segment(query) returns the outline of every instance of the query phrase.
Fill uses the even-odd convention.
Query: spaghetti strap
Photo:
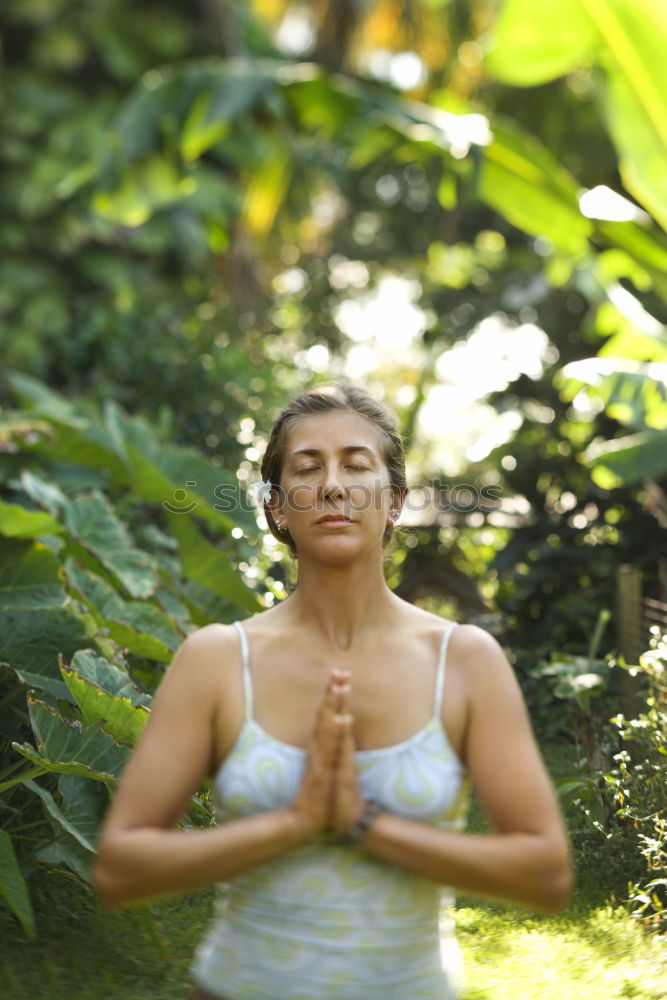
[[[245,631],[240,621],[235,621],[233,624],[239,636],[242,656],[243,674],[245,705],[245,716],[246,720],[252,719],[253,703],[253,698],[252,685],[249,664],[249,645]]]
[[[434,700],[434,717],[438,718],[441,716],[445,674],[446,660],[447,650],[450,636],[457,623],[453,622],[447,627],[443,633],[441,642],[437,669]]]

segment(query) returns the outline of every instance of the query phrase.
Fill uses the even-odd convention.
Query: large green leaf
[[[27,408],[32,409],[55,421],[75,424],[81,422],[77,416],[74,405],[65,398],[38,380],[22,373],[14,372],[9,377],[9,382],[21,401]]]
[[[663,227],[667,229],[667,100],[667,5],[650,0],[578,0],[598,32],[601,42],[600,58],[607,69],[609,89],[605,105],[610,130],[620,157],[620,170],[627,188],[648,208]]]
[[[667,431],[645,431],[590,446],[583,455],[592,467],[591,477],[602,489],[610,489],[623,485],[631,485],[645,481],[659,479],[667,473]]]
[[[156,603],[176,624],[181,633],[185,636],[192,630],[193,626],[190,614],[185,604],[170,590],[165,586],[156,589],[153,599]],[[180,571],[180,564],[178,568]]]
[[[79,497],[69,503],[64,512],[65,525],[72,537],[97,558],[101,564],[115,575],[133,597],[146,597],[152,595],[157,582],[154,563],[146,553],[132,546],[125,526],[117,517],[108,501],[102,494],[96,492],[89,496]]]
[[[73,658],[70,667],[76,670],[81,677],[91,682],[110,694],[125,698],[134,706],[149,706],[152,696],[138,689],[127,672],[104,657],[98,655],[92,650],[79,650]]]
[[[22,376],[12,376],[11,381],[18,395],[38,412],[49,416],[57,435],[55,440],[34,448],[50,457],[103,470],[119,485],[128,486],[142,498],[161,505],[168,511],[196,509],[199,516],[213,524],[229,529],[237,525],[252,533],[257,530],[255,510],[246,500],[236,478],[191,449],[161,442],[150,425],[139,417],[129,418],[116,406],[106,405],[103,422],[86,417],[71,404],[36,380]],[[62,492],[30,473],[22,484],[30,497],[56,516],[64,505]],[[130,591],[135,596],[148,596],[144,593]]]
[[[228,528],[238,525],[254,533],[257,529],[255,509],[246,500],[236,478],[192,450],[159,442],[150,427],[139,419],[126,422],[124,429],[127,450],[130,462],[129,481],[133,490],[146,499],[160,504],[170,513],[196,511],[198,515],[211,524]]]
[[[0,608],[53,608],[62,606],[67,600],[57,559],[44,544],[16,539],[0,539]]]
[[[642,102],[642,93],[638,91],[626,73],[616,68],[609,76],[604,106],[610,132],[619,155],[619,170],[625,186],[661,225],[667,231],[667,171],[664,166],[667,159],[667,124],[653,119]],[[663,117],[667,118],[667,98],[663,90],[661,100]],[[662,65],[664,80],[662,87],[667,88],[667,76],[664,72],[665,61],[663,53]],[[662,46],[667,48],[667,36]]]
[[[21,474],[20,481],[23,489],[33,502],[46,509],[54,518],[59,516],[67,503],[67,497],[57,485],[47,481],[38,476],[30,470],[24,469]]]
[[[92,419],[77,410],[75,406],[37,380],[22,374],[11,374],[9,380],[16,394],[26,407],[40,415],[48,417],[55,432],[48,440],[35,442],[34,450],[49,457],[102,470],[122,482],[124,475],[124,464],[115,451],[113,440],[101,421]]]
[[[62,825],[53,820],[51,824],[51,839],[36,851],[35,856],[36,861],[46,866],[60,868],[64,866],[74,873],[84,882],[90,883],[90,874],[92,855],[78,840],[66,831]]]
[[[43,773],[47,772],[59,774],[67,774],[109,783],[115,783],[119,777],[105,771],[97,769],[89,765],[75,760],[71,761],[53,761],[45,757],[30,744],[24,743],[12,742],[12,748]]]
[[[16,858],[11,838],[6,831],[0,829],[0,894],[18,918],[27,937],[34,940],[36,934],[34,913],[31,905],[27,887]]]
[[[26,670],[12,667],[6,663],[0,665],[3,669],[11,671],[15,679],[21,684],[28,688],[35,689],[47,692],[60,700],[67,701],[74,703],[72,698],[66,686],[62,680],[55,677]]]
[[[50,815],[60,826],[78,841],[85,850],[93,854],[100,824],[108,803],[108,797],[103,785],[72,775],[63,775],[59,778],[58,785],[62,805],[58,804],[51,792],[32,780],[25,782],[26,787],[41,799]]]
[[[621,358],[639,361],[654,361],[667,362],[667,339],[661,339],[650,334],[639,331],[628,322],[618,324],[618,328],[615,333],[606,340],[598,353],[599,359],[616,359]],[[598,321],[598,333],[600,325]]]
[[[561,386],[564,398],[571,399],[584,385],[590,394],[602,400],[609,415],[623,424],[638,430],[650,429],[663,430],[667,425],[667,362],[646,363],[637,361],[600,357],[580,360],[567,365],[557,374],[556,383]]]
[[[559,372],[555,380],[565,399],[572,399],[583,386],[590,394],[602,400],[609,415],[637,431],[637,433],[606,441],[593,441],[584,454],[584,458],[592,468],[592,478],[602,489],[611,489],[623,485],[632,485],[643,481],[662,478],[667,469],[667,362],[644,363],[635,361],[604,358],[590,358],[569,364]]]
[[[37,750],[29,745],[12,744],[16,750],[33,763],[49,770],[109,782],[116,782],[128,758],[129,748],[115,741],[104,729],[101,722],[86,726],[76,721],[66,720],[46,704],[29,695],[28,701],[31,721],[37,744]]]
[[[148,603],[124,601],[106,581],[68,559],[65,564],[65,573],[71,586],[89,607],[91,614],[101,626],[107,628],[112,638],[121,645],[136,655],[168,662],[183,639],[183,635],[177,631],[172,620],[159,609]]]
[[[611,134],[619,154],[621,175],[627,188],[667,230],[667,172],[664,167],[667,155],[667,4],[649,0],[506,0],[496,23],[486,64],[487,70],[498,79],[508,83],[526,86],[540,84],[595,60],[606,69],[607,84],[603,103]]]
[[[667,246],[657,227],[647,228],[633,222],[620,222],[596,221],[596,230],[610,243],[625,250],[650,272],[654,284],[658,284],[662,278],[661,293],[667,302],[667,281],[664,276],[667,271]]]
[[[574,179],[539,142],[511,122],[494,123],[494,141],[483,151],[479,182],[479,196],[520,229],[537,236],[547,237],[560,249],[582,255],[588,250],[588,238],[592,232],[592,223],[580,213],[578,201],[578,186]]]
[[[186,576],[194,582],[250,611],[257,611],[262,608],[257,597],[241,578],[240,572],[234,568],[222,550],[208,542],[199,532],[191,517],[186,514],[170,514],[170,523],[172,531],[179,544],[182,564]]]
[[[485,68],[495,78],[509,84],[528,86],[541,84],[567,73],[590,60],[598,40],[595,29],[581,7],[580,0],[505,0],[489,38]]]
[[[105,731],[122,743],[136,744],[148,719],[148,710],[144,705],[133,704],[130,698],[111,693],[81,674],[74,666],[70,668],[62,666],[61,670],[64,679],[81,712],[84,722],[88,725],[99,721],[104,724]]]
[[[266,100],[271,90],[277,91],[277,73],[284,64],[265,61],[230,60],[208,58],[193,60],[181,66],[159,68],[146,75],[124,104],[118,116],[114,129],[119,158],[123,161],[130,161],[142,156],[157,145],[161,135],[181,135],[182,148],[188,159],[207,148],[211,141],[216,142],[221,135],[213,128],[215,123],[232,121],[246,115],[257,102]]]
[[[10,504],[0,501],[0,534],[7,536],[21,538],[35,538],[41,535],[52,533],[59,533],[63,530],[58,522],[47,513],[30,511],[16,504]]]
[[[57,665],[59,653],[68,661],[78,649],[98,645],[95,636],[96,627],[92,618],[75,613],[71,608],[11,609],[0,610],[0,661],[8,664],[15,670],[26,676],[31,684],[37,676],[44,678],[45,683],[37,685],[51,691],[45,679],[61,681]]]

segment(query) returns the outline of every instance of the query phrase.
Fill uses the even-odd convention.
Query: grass
[[[463,955],[466,986],[462,1000],[621,1000],[667,1000],[667,952],[664,939],[647,936],[625,912],[609,907],[583,910],[575,905],[557,917],[538,917],[503,908],[481,907],[477,903],[457,909],[457,934]]]

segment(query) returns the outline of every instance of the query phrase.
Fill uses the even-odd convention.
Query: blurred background
[[[93,835],[122,756],[91,774],[75,770],[88,752],[45,747],[46,720],[109,725],[108,711],[81,708],[81,685],[96,683],[114,701],[129,677],[144,693],[128,697],[132,708],[145,704],[174,650],[190,629],[212,620],[229,621],[282,599],[294,570],[251,502],[271,419],[290,396],[319,379],[357,379],[396,411],[406,438],[411,495],[386,567],[389,584],[409,601],[497,633],[514,662],[542,742],[554,748],[551,763],[586,851],[617,843],[600,898],[621,897],[635,883],[634,915],[663,928],[667,871],[664,786],[665,646],[658,643],[667,622],[667,14],[663,0],[194,0],[4,0],[0,13],[2,112],[0,119],[0,559],[5,581],[1,625],[3,766],[0,799],[8,807],[4,861],[20,888],[2,894],[27,933],[36,926],[28,892],[37,860],[85,881],[92,843],[72,817],[80,807]],[[130,744],[141,726],[128,712],[114,738]],[[222,485],[242,498],[232,510],[219,502]],[[46,821],[36,847],[22,828]],[[641,730],[649,742],[631,754],[627,743]],[[649,796],[627,811],[640,784]],[[98,665],[74,657],[93,647]]]

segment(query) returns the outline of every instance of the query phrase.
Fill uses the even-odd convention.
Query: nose
[[[322,486],[322,491],[325,498],[341,497],[345,495],[344,487],[341,481],[340,473],[337,464],[331,464],[326,467],[324,480]]]

